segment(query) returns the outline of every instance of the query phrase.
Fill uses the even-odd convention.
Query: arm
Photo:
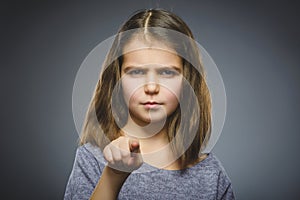
[[[91,197],[91,200],[102,199],[108,200],[117,199],[120,190],[130,173],[119,173],[121,174],[115,173],[113,169],[107,166],[106,166],[98,183]]]
[[[141,156],[139,154],[135,154],[140,152],[139,147],[139,143],[135,141],[130,140],[125,137],[120,137],[109,144],[105,148],[103,152],[104,158],[108,161],[108,165],[104,169],[101,177],[91,197],[92,200],[101,200],[99,199],[112,200],[117,199],[119,192],[127,178],[131,173],[132,171],[137,169],[141,166],[142,162]]]

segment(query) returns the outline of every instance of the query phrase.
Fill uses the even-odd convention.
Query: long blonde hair
[[[192,64],[182,57],[183,65],[183,76],[188,82],[197,98],[195,103],[192,99],[186,100],[185,113],[181,113],[179,106],[168,118],[166,124],[168,137],[169,141],[173,140],[176,136],[177,139],[173,147],[174,151],[180,151],[184,146],[188,140],[190,131],[197,132],[191,144],[183,154],[178,158],[183,168],[195,162],[198,158],[200,150],[204,147],[210,137],[211,131],[211,100],[208,88],[205,79],[205,75],[202,64],[199,51],[195,43],[191,43],[187,47],[183,48],[186,52],[184,53],[197,62]],[[123,49],[121,47],[122,36],[118,36],[115,40],[108,54],[104,63],[105,68],[101,74],[88,109],[81,134],[80,145],[82,145],[89,142],[103,149],[109,142],[120,136],[120,128],[126,121],[128,112],[121,91],[122,89],[118,82],[121,78],[121,69],[123,57],[121,56],[115,58],[119,51]],[[174,14],[165,10],[157,9],[143,10],[139,11],[135,14],[123,24],[118,32],[120,35],[126,31],[139,28],[155,27],[162,28],[179,32],[194,40],[194,38],[191,31],[184,21]],[[112,108],[112,98],[114,88],[117,92],[119,101],[118,107]],[[191,91],[187,90],[183,90],[182,98],[189,97]],[[155,38],[160,37],[165,37],[162,33],[159,37],[157,33],[146,33],[151,35]],[[180,122],[181,118],[189,119],[185,125]],[[121,117],[116,118],[113,114],[113,108]],[[173,44],[170,38],[166,38],[166,43]],[[199,109],[195,109],[194,105],[196,102],[199,106]],[[172,47],[176,50],[176,46]]]

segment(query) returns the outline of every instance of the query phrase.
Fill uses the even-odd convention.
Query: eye
[[[133,69],[126,72],[128,75],[138,76],[136,75],[144,75],[145,74],[145,70],[141,69]]]
[[[171,77],[175,76],[179,74],[179,72],[173,69],[163,69],[159,71],[159,74],[162,76],[167,77]]]

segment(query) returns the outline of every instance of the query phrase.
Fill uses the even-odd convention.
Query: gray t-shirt
[[[220,162],[212,152],[205,159],[192,167],[185,170],[168,170],[158,169],[144,163],[140,168],[132,173],[127,179],[121,189],[118,199],[196,199],[210,200],[214,199],[230,200],[235,199],[230,180]],[[77,149],[74,165],[66,189],[64,199],[67,200],[82,200],[89,199],[93,191],[97,184],[105,165],[107,164],[100,149],[88,143]]]

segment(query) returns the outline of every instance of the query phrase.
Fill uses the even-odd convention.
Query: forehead
[[[123,52],[123,65],[128,65],[126,64],[134,65],[153,64],[153,63],[157,64],[166,65],[178,66],[178,67],[182,65],[182,61],[180,57],[178,55],[175,50],[169,47],[163,43],[156,40],[146,40],[137,38],[133,38],[132,40],[127,43],[124,47]]]

